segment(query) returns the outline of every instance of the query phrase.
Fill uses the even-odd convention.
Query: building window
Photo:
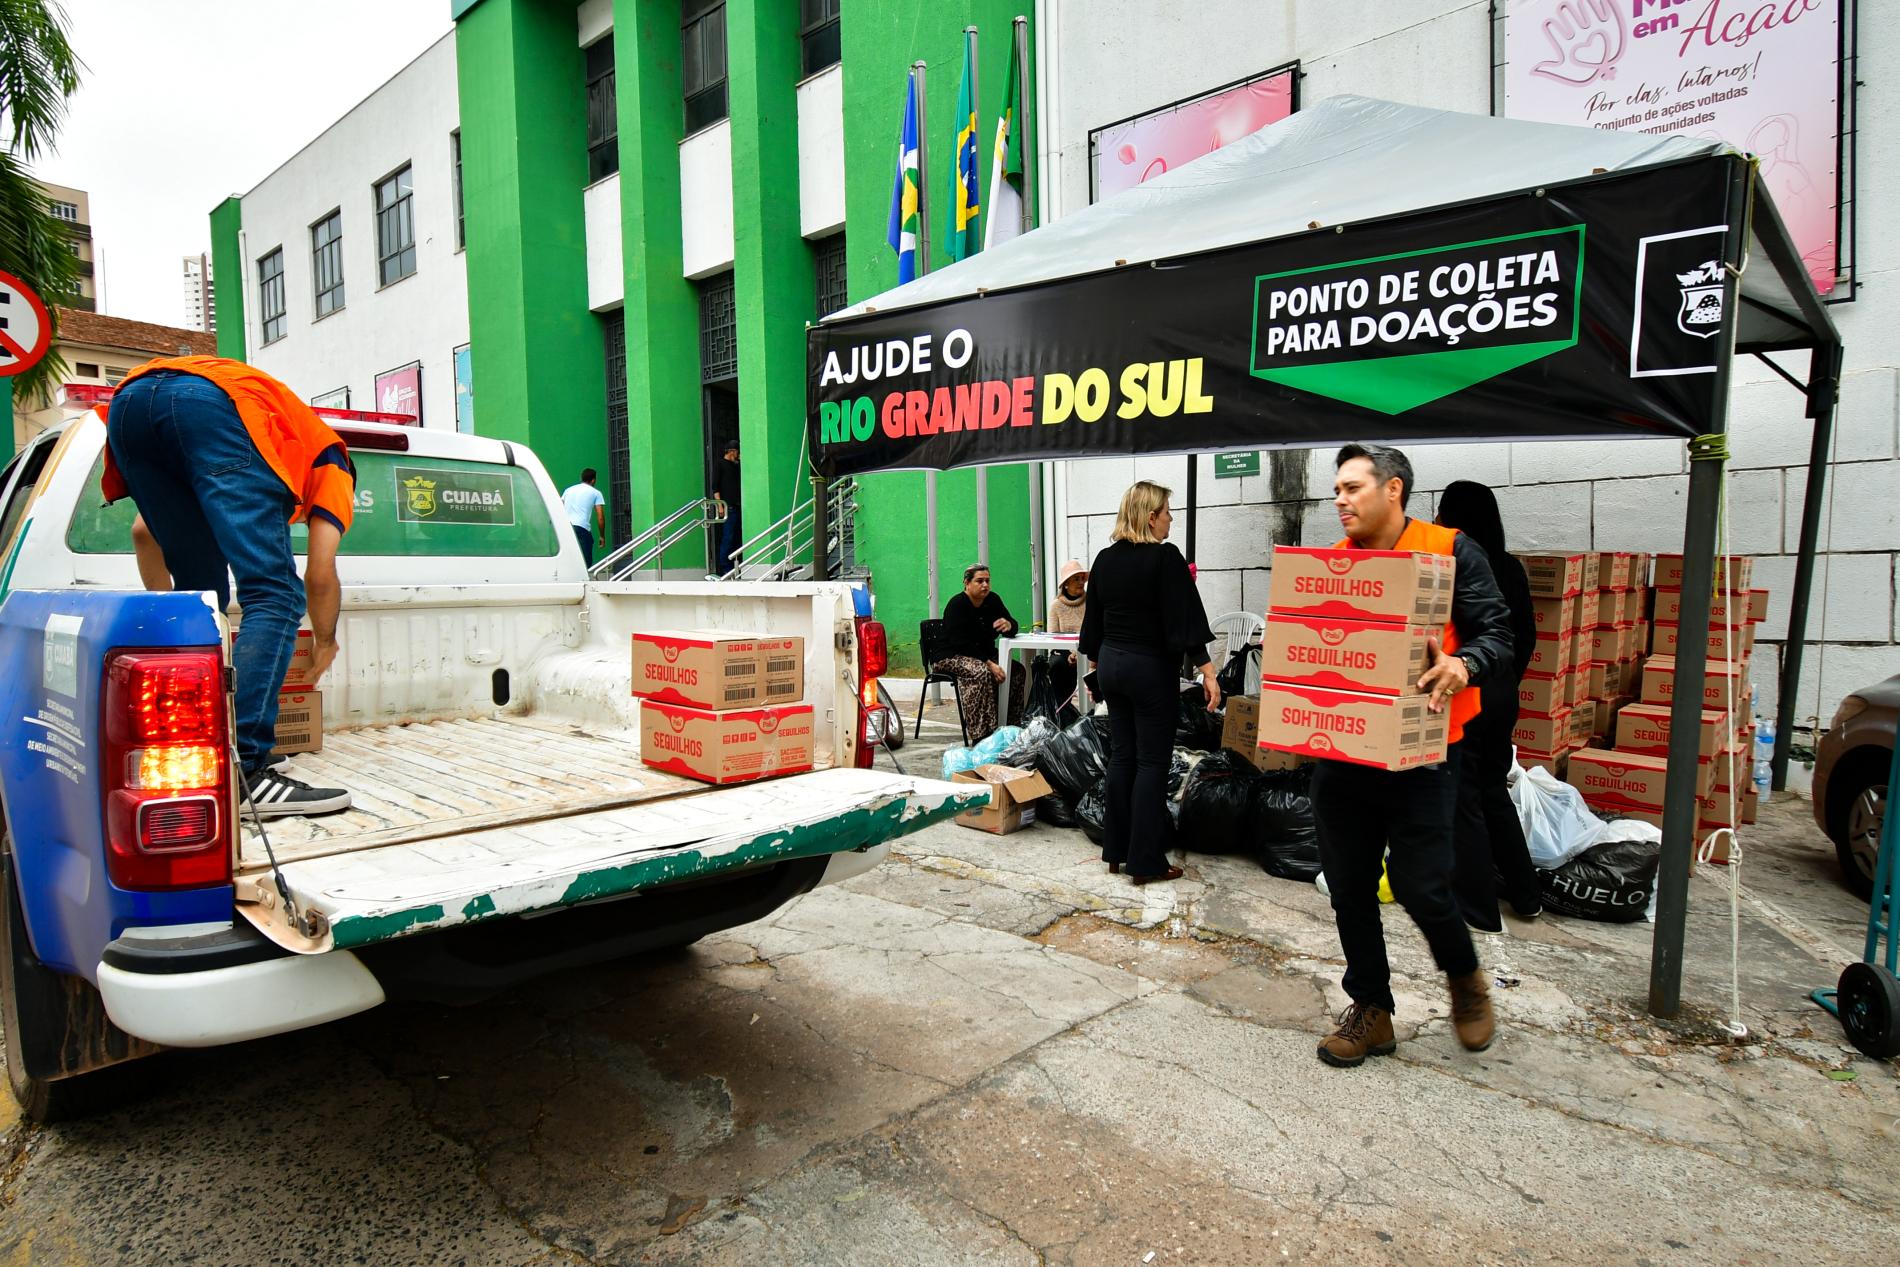
[[[841,62],[840,16],[840,0],[801,0],[801,40],[803,52],[803,73],[808,76]]]
[[[84,378],[101,378],[100,367],[97,363],[77,362],[73,366],[76,376]]]
[[[262,343],[269,344],[285,336],[286,330],[286,311],[283,254],[280,246],[258,260]]]
[[[343,307],[345,297],[341,241],[341,209],[334,211],[311,227],[315,305],[315,317],[321,318]]]
[[[701,347],[702,382],[711,383],[735,378],[737,373],[736,314],[733,275],[728,272],[700,283]]]
[[[845,234],[840,232],[812,243],[815,269],[817,317],[822,318],[847,306],[848,298]]]
[[[50,201],[51,212],[56,218],[69,223],[79,223],[78,205],[68,201],[54,199]]]
[[[108,385],[116,387],[120,384],[130,371],[131,367],[121,366],[106,366],[104,375]]]
[[[415,234],[413,216],[411,167],[405,166],[375,186],[374,196],[379,267],[378,284],[385,287],[416,272]]]
[[[682,0],[682,74],[685,105],[685,130],[688,135],[728,116],[727,87],[726,24],[724,0]]]
[[[616,82],[613,38],[611,34],[586,48],[587,135],[589,159],[589,183],[595,182],[618,171]]]
[[[463,249],[466,243],[464,214],[462,149],[459,129],[451,131],[452,179],[452,203],[455,225],[455,246],[457,250]]]

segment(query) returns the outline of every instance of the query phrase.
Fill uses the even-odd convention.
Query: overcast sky
[[[208,213],[225,195],[247,191],[449,30],[449,0],[151,0],[65,0],[71,41],[87,67],[53,154],[43,154],[33,170],[41,180],[85,189],[90,195],[93,234],[102,251],[103,309],[113,315],[174,325],[184,322],[181,257],[210,249]]]

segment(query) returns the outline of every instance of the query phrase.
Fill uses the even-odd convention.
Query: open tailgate
[[[298,911],[317,918],[313,935],[305,936],[287,914],[270,868],[246,870],[237,879],[239,908],[266,936],[301,954],[356,947],[494,918],[554,909],[763,864],[869,848],[986,802],[987,788],[867,770],[833,769],[615,809],[548,817],[514,825],[283,863],[280,874]]]

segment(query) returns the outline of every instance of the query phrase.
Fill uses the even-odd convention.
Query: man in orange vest
[[[316,676],[335,659],[340,590],[335,563],[338,546],[352,519],[355,474],[345,444],[306,405],[277,380],[239,361],[193,356],[153,360],[128,373],[111,400],[103,491],[108,503],[130,495],[176,589],[215,591],[221,610],[230,603],[233,576],[244,617],[234,647],[236,749],[247,807],[259,818],[336,812],[350,806],[346,790],[311,787],[271,766],[279,689],[288,670],[306,604],[312,624]],[[304,579],[299,581],[289,526],[302,522],[308,534]],[[141,540],[141,571],[150,585],[158,577]]]
[[[1493,1040],[1495,1024],[1486,982],[1452,885],[1454,865],[1453,828],[1463,723],[1479,712],[1479,685],[1495,680],[1509,688],[1513,647],[1508,611],[1482,549],[1454,530],[1410,518],[1405,513],[1414,476],[1408,458],[1395,448],[1349,443],[1336,456],[1335,506],[1347,537],[1334,548],[1423,551],[1454,556],[1456,563],[1452,618],[1439,637],[1428,641],[1429,668],[1417,684],[1432,712],[1449,711],[1449,753],[1445,762],[1398,772],[1323,760],[1314,769],[1312,792],[1323,869],[1347,966],[1342,983],[1351,1003],[1317,1051],[1322,1062],[1348,1068],[1395,1049],[1392,994],[1378,898],[1382,861],[1395,896],[1425,936],[1438,967],[1448,978],[1454,1032],[1467,1050],[1484,1050]]]

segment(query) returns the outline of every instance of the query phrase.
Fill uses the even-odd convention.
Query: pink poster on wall
[[[1510,0],[1505,31],[1505,113],[1514,118],[1668,136],[1693,136],[1724,140],[1759,159],[1759,169],[1821,295],[1834,290],[1837,268],[1840,0]]]
[[[421,365],[418,361],[377,375],[375,379],[375,409],[380,412],[410,416],[413,421],[409,425],[421,425],[421,406],[420,387]]]
[[[1269,71],[1262,76],[1092,133],[1094,199],[1098,202],[1200,157],[1291,114],[1296,69]]]

